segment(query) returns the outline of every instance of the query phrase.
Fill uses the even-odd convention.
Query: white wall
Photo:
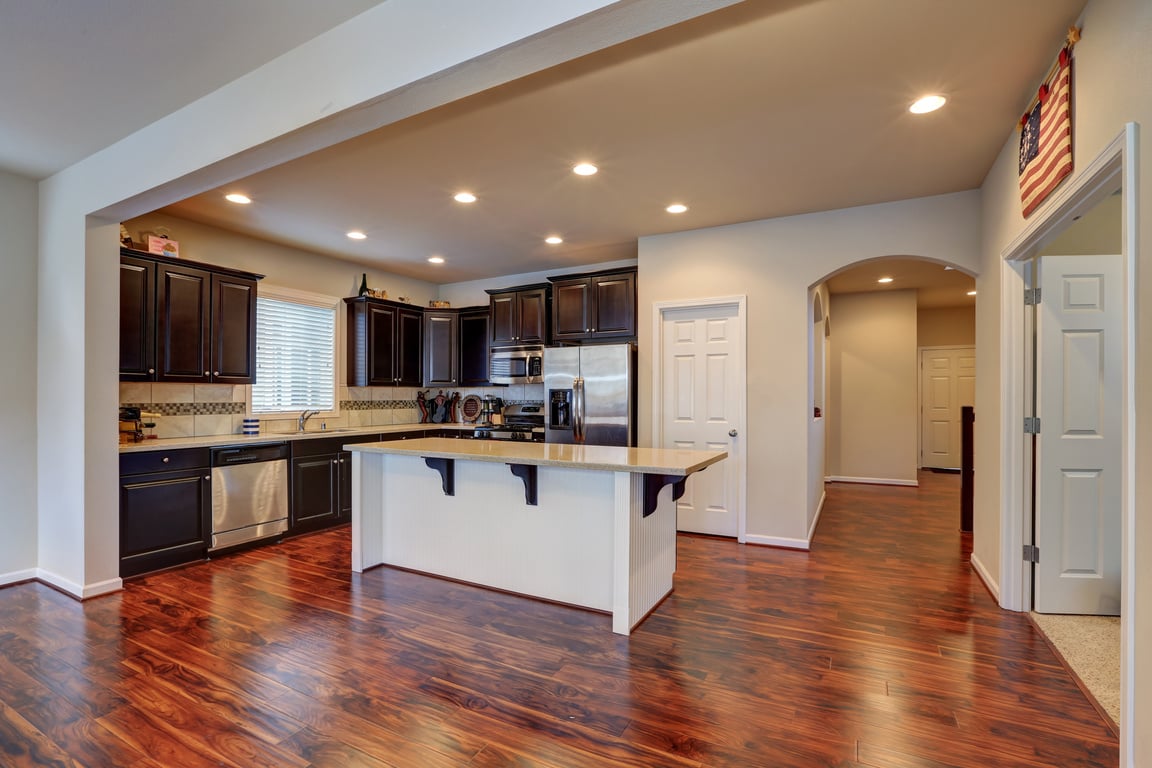
[[[834,335],[830,339],[828,427],[826,468],[829,476],[840,480],[915,484],[917,480],[917,341],[916,292],[911,290],[832,295],[831,306],[836,319]]]
[[[36,297],[37,191],[35,181],[0,172],[0,263],[4,272],[0,281],[0,357],[6,368],[0,388],[0,421],[3,425],[0,440],[0,486],[5,494],[0,509],[0,584],[33,577],[36,564],[36,403]]]
[[[922,308],[917,310],[917,342],[919,346],[970,346],[975,344],[976,334],[976,313],[974,305],[965,307]]]
[[[1140,123],[1143,131],[1137,174],[1144,187],[1152,178],[1152,152],[1147,151],[1148,131],[1152,129],[1152,88],[1148,87],[1152,63],[1152,4],[1144,0],[1090,0],[1083,15],[1083,36],[1074,53],[1074,156],[1077,169],[1086,168],[1131,120]],[[1002,485],[1000,384],[1001,378],[1001,267],[1003,251],[1024,229],[1016,183],[1017,133],[1009,130],[1003,151],[983,183],[983,239],[977,289],[977,364],[979,369],[976,409],[980,419],[976,436],[974,556],[1000,587],[1000,518]],[[1135,366],[1137,409],[1135,416],[1135,451],[1136,527],[1130,533],[1135,556],[1134,609],[1126,618],[1133,626],[1135,651],[1133,703],[1131,728],[1122,727],[1122,749],[1129,750],[1129,765],[1152,765],[1152,557],[1152,470],[1152,410],[1145,394],[1152,391],[1152,348],[1145,341],[1152,336],[1152,270],[1140,268],[1135,277],[1137,344]],[[1137,261],[1146,262],[1152,251],[1152,207],[1147,204],[1147,190],[1128,189],[1125,194],[1139,194]],[[1031,219],[1043,218],[1047,212],[1042,207]]]
[[[831,299],[826,282],[812,288],[812,321],[809,356],[810,360],[810,403],[813,409],[810,413],[808,452],[808,486],[807,539],[811,541],[817,521],[825,500],[825,493],[828,387],[828,371],[830,356],[830,341],[827,333],[830,326]],[[815,408],[819,408],[821,415],[815,416]]]
[[[785,539],[806,542],[808,511],[811,507],[807,460],[811,416],[809,394],[809,341],[812,321],[809,289],[831,273],[859,261],[891,255],[918,256],[977,271],[979,255],[979,193],[969,192],[642,238],[639,244],[639,287],[640,392],[651,391],[652,304],[657,301],[738,295],[748,297],[748,442],[747,528],[750,542]],[[640,444],[648,444],[651,438],[651,414],[640,411]],[[832,315],[832,335],[839,333],[839,317]]]
[[[435,284],[371,269],[351,262],[271,242],[158,212],[153,212],[124,222],[132,237],[136,238],[138,232],[165,227],[172,239],[179,242],[181,258],[263,274],[267,284],[338,297],[357,296],[362,273],[367,273],[368,285],[373,288],[387,290],[389,300],[404,296],[417,306],[426,306],[430,299],[437,298],[438,288]]]

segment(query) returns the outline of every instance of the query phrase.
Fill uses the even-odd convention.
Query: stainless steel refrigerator
[[[596,445],[635,446],[636,400],[636,349],[634,344],[624,344],[554,347],[545,348],[543,364],[546,405],[545,441],[551,443],[582,443]]]

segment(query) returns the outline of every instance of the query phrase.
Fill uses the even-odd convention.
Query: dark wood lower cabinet
[[[306,533],[350,522],[352,491],[352,454],[341,449],[343,445],[396,439],[409,433],[394,433],[390,435],[371,434],[339,437],[322,437],[294,441],[291,445],[291,496],[289,530],[290,535]]]
[[[126,577],[204,559],[207,553],[211,532],[211,479],[207,450],[121,455],[120,504],[120,577]],[[169,467],[168,471],[148,471]]]

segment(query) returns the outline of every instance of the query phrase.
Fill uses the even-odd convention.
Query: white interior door
[[[1034,572],[1034,608],[1037,612],[1106,615],[1119,615],[1121,591],[1121,515],[1123,299],[1123,262],[1120,255],[1108,256],[1046,256],[1039,261],[1041,297],[1037,313],[1037,389],[1036,414],[1041,421],[1036,450],[1035,542],[1039,550]]]
[[[678,530],[735,537],[741,535],[739,436],[743,428],[745,383],[745,351],[739,306],[734,303],[665,310],[661,314],[661,375],[660,447],[729,451],[728,459],[703,472],[692,475],[677,506]]]
[[[974,406],[975,378],[975,347],[948,347],[944,348],[925,348],[921,350],[920,368],[922,377],[920,390],[921,404],[921,451],[920,466],[927,468],[958,469],[961,465],[961,406]]]

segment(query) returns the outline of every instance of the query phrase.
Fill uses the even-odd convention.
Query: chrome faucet
[[[318,414],[319,410],[306,410],[298,417],[298,432],[304,432],[308,419]]]

